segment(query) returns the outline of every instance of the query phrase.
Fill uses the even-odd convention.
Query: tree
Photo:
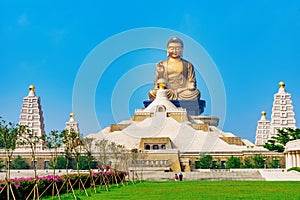
[[[56,194],[59,198],[60,200],[60,196],[58,188],[57,183],[55,180],[57,166],[58,160],[58,148],[60,148],[61,147],[63,143],[64,131],[60,132],[56,130],[52,130],[46,135],[45,140],[46,145],[50,151],[51,152],[52,160],[49,167],[53,169],[53,178],[51,183],[41,195],[44,194],[52,185],[52,198],[53,198],[55,194],[55,190],[56,190]]]
[[[65,169],[66,167],[67,162],[65,157],[61,156],[58,156],[57,158],[56,165],[56,169]],[[49,165],[51,169],[54,169],[54,164],[52,160],[49,164]]]
[[[123,148],[123,146],[121,145],[116,144],[115,142],[111,142],[108,146],[110,154],[111,154],[111,159],[113,160],[114,164],[114,169],[117,169],[117,163],[118,165],[120,158],[121,160],[122,153],[121,155]],[[141,153],[140,151],[139,153]]]
[[[0,142],[3,147],[5,152],[6,162],[6,180],[5,185],[7,194],[6,198],[9,200],[10,198],[10,193],[14,198],[14,193],[12,188],[12,184],[10,180],[10,166],[9,161],[11,160],[12,156],[17,144],[17,139],[19,135],[20,131],[20,127],[19,125],[15,125],[11,122],[7,123],[6,122],[5,120],[1,120],[0,123]],[[2,192],[4,191],[4,187],[1,191]]]
[[[271,168],[279,168],[280,166],[280,160],[278,158],[274,157],[272,157],[272,161],[268,163]]]
[[[20,127],[19,131],[20,137],[18,142],[19,144],[25,146],[23,147],[28,147],[31,151],[31,157],[33,162],[34,174],[34,178],[35,182],[34,186],[32,190],[28,196],[27,199],[33,194],[33,199],[40,199],[39,196],[38,179],[37,172],[36,159],[36,155],[37,145],[45,140],[45,135],[40,136],[36,135],[36,134],[33,130],[28,128],[28,126],[24,125],[20,125]]]
[[[240,158],[235,157],[231,156],[226,162],[226,167],[227,169],[234,168],[240,168],[241,166],[241,162]]]
[[[285,128],[283,129],[277,129],[277,133],[278,132],[276,136],[271,137],[271,139],[267,141],[267,143],[263,146],[266,148],[270,150],[271,151],[283,152],[285,149],[285,147],[286,143],[292,140],[300,139],[300,129],[298,128],[294,129],[290,128]]]
[[[202,155],[199,160],[199,168],[203,169],[207,169],[212,168],[212,160],[213,160],[212,156],[207,154],[208,155]]]
[[[51,132],[47,134],[46,139],[46,145],[50,151],[52,156],[51,166],[54,170],[53,178],[54,176],[55,178],[55,170],[57,167],[58,149],[59,148],[61,147],[63,143],[63,139],[64,133],[63,131],[59,133],[60,132],[56,130],[52,130],[53,131],[49,131]]]
[[[3,163],[3,160],[0,160],[0,173],[5,165],[1,164]]]
[[[93,157],[81,156],[80,155],[79,162],[79,170],[84,170],[97,169],[97,163],[92,161],[94,160]],[[91,160],[91,161],[88,160],[92,159]]]
[[[99,153],[99,159],[100,165],[104,165],[104,166],[108,164],[108,156],[109,146],[108,148],[109,143],[108,140],[104,139],[100,140],[102,141],[97,141],[95,145],[96,145],[97,149],[97,150]]]
[[[11,164],[11,169],[29,169],[30,167],[30,166],[21,156],[17,156],[13,161]]]
[[[95,178],[94,180],[93,171],[92,169],[94,169],[98,167],[98,165],[95,161],[94,163],[94,157],[92,156],[92,152],[93,146],[92,146],[94,139],[95,138],[82,138],[83,149],[85,150],[87,156],[83,157],[81,157],[80,162],[80,169],[82,165],[81,163],[84,158],[87,160],[83,163],[86,164],[86,169],[90,170],[89,171],[90,186],[91,188],[93,187],[95,193],[97,192],[96,187]]]
[[[266,159],[265,157],[260,154],[256,154],[253,158],[253,164],[254,168],[263,168],[265,167]]]
[[[217,160],[213,160],[212,163],[212,169],[220,169],[221,167],[221,160],[219,159]]]
[[[253,168],[252,159],[250,157],[246,157],[244,160],[243,168]]]
[[[131,156],[129,152],[128,154],[128,150],[126,150],[125,146],[121,145],[119,147],[121,153],[120,158],[120,170],[125,171],[129,171],[129,166],[131,162],[130,163],[130,158]]]
[[[79,166],[82,148],[83,148],[83,143],[82,138],[79,132],[78,132],[72,128],[69,130],[65,130],[63,133],[63,142],[64,144],[67,163],[66,162],[67,178],[63,184],[63,185],[67,182],[70,184],[74,198],[76,199],[76,195],[73,189],[73,186],[78,183],[80,189],[81,185],[87,197],[88,195],[81,177]],[[75,160],[78,178],[76,180],[73,184],[71,184],[70,177],[68,173],[68,169],[69,161],[72,157]]]
[[[271,151],[283,152],[285,149],[286,148],[282,145],[277,143],[275,139],[270,139],[266,142],[268,143],[265,143],[263,147]]]
[[[86,164],[88,165],[87,169],[89,169],[91,173],[92,171],[92,169],[97,169],[98,166],[96,162],[94,161],[95,159],[92,155],[92,151],[93,147],[92,145],[94,141],[94,138],[82,138],[82,140],[83,148],[86,154],[87,155],[80,159],[86,160],[85,163]]]

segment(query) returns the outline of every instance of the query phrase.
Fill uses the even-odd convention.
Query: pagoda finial
[[[28,96],[34,97],[35,95],[35,86],[34,85],[30,85],[29,87],[29,91]]]
[[[279,84],[280,88],[284,88],[285,87],[285,83],[284,82],[280,82]]]
[[[34,85],[30,85],[29,88],[30,91],[34,91],[35,90],[35,86]]]
[[[266,113],[267,112],[263,111],[261,113],[261,120],[266,120]]]
[[[74,115],[74,113],[70,113],[70,120],[68,121],[73,122],[74,122],[75,113]]]

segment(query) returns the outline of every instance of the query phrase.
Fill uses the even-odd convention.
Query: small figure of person
[[[183,179],[183,174],[181,172],[179,175],[179,180],[182,181]]]
[[[175,174],[174,179],[176,181],[178,181],[178,176],[179,175]]]

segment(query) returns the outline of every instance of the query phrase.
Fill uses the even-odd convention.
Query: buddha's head
[[[168,57],[177,58],[183,56],[183,44],[182,40],[177,37],[173,37],[168,41],[167,46],[167,55]]]

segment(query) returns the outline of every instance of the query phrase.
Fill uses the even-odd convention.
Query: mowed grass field
[[[90,189],[88,189],[89,197],[86,197],[83,191],[80,192],[77,197],[82,200],[118,199],[152,199],[156,200],[165,199],[223,199],[246,199],[273,200],[277,199],[300,200],[300,182],[292,181],[184,181],[180,182],[170,181],[162,181],[158,182],[150,181],[140,182],[133,184],[131,183],[125,186],[119,185],[119,187],[115,186],[110,186],[110,191],[108,192],[103,188],[99,193],[92,193]],[[74,199],[73,195],[69,194],[61,195],[62,199]],[[44,199],[51,199],[51,197],[41,198]]]

